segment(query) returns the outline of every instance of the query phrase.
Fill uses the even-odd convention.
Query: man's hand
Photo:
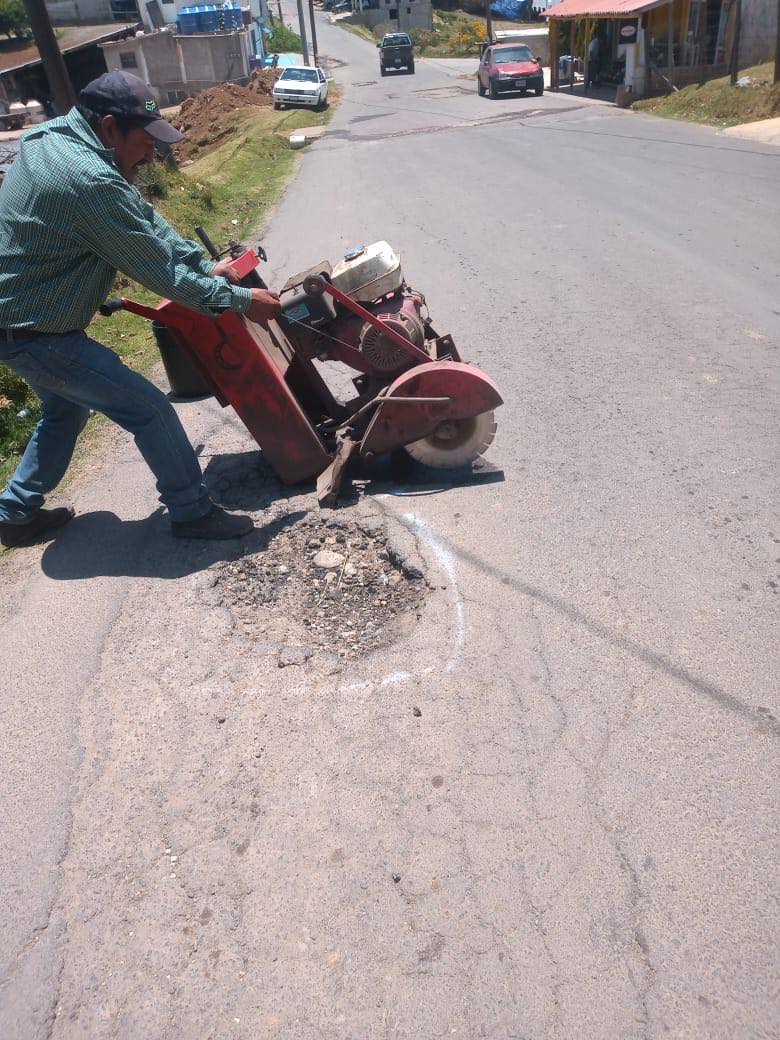
[[[276,318],[280,314],[281,308],[278,294],[264,289],[253,288],[252,293],[252,301],[246,313],[246,317],[251,321],[265,326],[268,320]]]
[[[232,259],[228,260],[226,259],[216,263],[211,273],[212,277],[223,277],[235,285],[241,280],[232,267]]]

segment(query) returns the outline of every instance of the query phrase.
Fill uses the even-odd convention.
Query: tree
[[[14,36],[24,38],[30,36],[30,29],[25,9],[21,0],[0,0],[0,32],[10,38]]]

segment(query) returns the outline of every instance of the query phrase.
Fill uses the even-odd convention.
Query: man
[[[588,82],[585,87],[592,85],[597,86],[600,84],[600,64],[601,42],[600,38],[596,33],[591,40],[588,47]]]
[[[124,365],[115,354],[83,332],[110,290],[118,269],[160,295],[207,314],[235,311],[260,324],[279,314],[278,295],[228,282],[227,264],[208,261],[195,243],[183,240],[131,185],[141,167],[154,159],[155,142],[175,143],[183,136],[160,116],[155,99],[141,79],[116,70],[100,77],[82,90],[79,107],[26,133],[0,192],[0,361],[28,381],[41,400],[41,418],[19,465],[0,498],[0,543],[7,547],[25,545],[74,516],[71,508],[44,509],[44,499],[63,478],[91,409],[101,412],[131,433],[156,480],[160,499],[167,507],[174,537],[237,538],[254,529],[250,517],[229,514],[209,499],[196,457],[169,399],[150,382]]]

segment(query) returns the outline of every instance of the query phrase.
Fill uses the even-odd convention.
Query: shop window
[[[124,69],[135,69],[138,67],[135,53],[131,52],[120,52],[121,68]]]

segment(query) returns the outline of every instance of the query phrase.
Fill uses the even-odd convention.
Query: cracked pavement
[[[485,468],[461,485],[377,466],[355,511],[420,560],[431,590],[421,620],[396,643],[347,667],[317,656],[280,669],[277,648],[235,619],[213,596],[213,574],[236,548],[171,542],[146,470],[127,437],[109,432],[70,494],[80,513],[55,541],[9,554],[0,561],[0,644],[3,654],[0,880],[0,1034],[4,1040],[404,1040],[571,1040],[766,1040],[777,1035],[777,694],[774,679],[780,526],[776,514],[779,150],[746,146],[705,130],[560,98],[486,100],[449,90],[445,63],[419,61],[416,76],[377,82],[373,48],[321,21],[321,50],[338,58],[346,95],[326,137],[311,149],[265,234],[270,284],[361,241],[386,238],[401,252],[408,281],[426,294],[434,321],[497,382],[506,400]],[[217,497],[268,525],[293,524],[315,507],[311,488],[281,489],[236,417],[205,401],[179,408]]]

